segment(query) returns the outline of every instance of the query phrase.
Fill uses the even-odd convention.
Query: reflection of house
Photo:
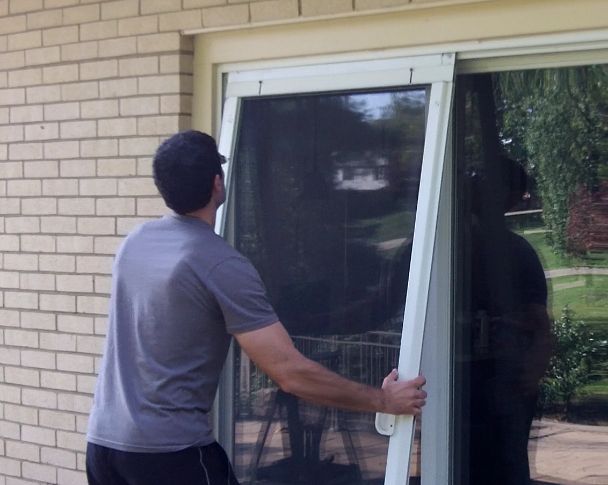
[[[340,190],[351,190],[366,191],[383,189],[389,186],[389,182],[387,172],[389,162],[387,158],[378,156],[367,151],[366,153],[338,154],[334,155],[333,168],[334,166],[334,179],[335,187]]]
[[[571,199],[569,219],[567,228],[568,246],[570,250],[579,253],[590,251],[608,250],[608,181],[602,181],[596,190],[591,191],[584,186],[580,186],[574,193]]]

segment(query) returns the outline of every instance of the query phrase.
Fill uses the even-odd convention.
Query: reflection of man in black
[[[532,246],[524,238],[506,228],[504,213],[515,205],[526,191],[526,174],[519,164],[501,157],[502,170],[506,177],[506,187],[498,187],[475,174],[471,178],[473,223],[472,228],[472,308],[475,319],[472,351],[474,356],[471,372],[471,485],[524,485],[530,483],[528,452],[528,439],[536,407],[539,381],[544,374],[550,355],[550,327],[547,312],[547,288],[543,268]],[[503,178],[496,177],[496,181],[503,185]]]

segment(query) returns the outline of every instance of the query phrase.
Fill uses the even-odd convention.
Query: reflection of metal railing
[[[350,335],[335,335],[319,337],[305,336],[292,336],[295,345],[302,354],[329,367],[332,371],[355,381],[378,388],[389,371],[397,365],[399,353],[400,334],[395,332],[378,332]],[[239,385],[239,415],[261,416],[265,408],[265,402],[270,391],[276,388],[270,378],[249,361],[241,351]]]

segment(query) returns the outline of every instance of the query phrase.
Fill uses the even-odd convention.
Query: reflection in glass
[[[459,81],[458,190],[458,281],[465,283],[457,288],[456,351],[455,453],[455,483],[462,485],[589,484],[608,483],[608,248],[608,71],[603,65],[578,68],[504,73],[462,77]]]
[[[276,311],[298,347],[305,355],[352,379],[377,387],[397,361],[424,140],[426,89],[382,91],[251,99],[243,101],[235,160],[234,191],[236,195],[230,223],[237,249],[249,257],[260,273]],[[312,405],[278,390],[241,352],[237,350],[235,385],[235,467],[241,483],[306,484],[383,484],[388,440],[374,432],[373,415],[335,410]]]

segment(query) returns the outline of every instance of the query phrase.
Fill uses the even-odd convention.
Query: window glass
[[[455,483],[464,485],[581,484],[608,483],[608,202],[608,70],[604,65],[574,68],[538,70],[459,77],[457,97],[457,268],[455,336]]]
[[[424,141],[427,92],[425,88],[388,90],[243,99],[234,162],[234,202],[227,221],[237,249],[249,257],[262,276],[274,307],[298,348],[308,357],[351,379],[379,387],[384,376],[397,364]],[[311,405],[279,390],[237,348],[235,367],[235,439],[234,462],[238,477],[243,483],[370,484],[383,483],[388,439],[375,432],[373,414],[348,412]]]

